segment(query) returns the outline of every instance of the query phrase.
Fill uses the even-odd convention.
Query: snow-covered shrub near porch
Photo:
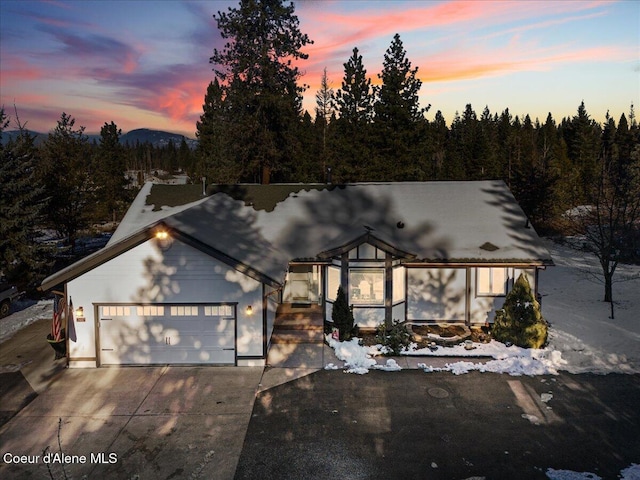
[[[516,281],[513,288],[506,296],[503,308],[497,311],[491,334],[495,340],[505,343],[509,342],[524,348],[541,348],[546,344],[548,324],[541,315],[540,306],[533,294],[526,275],[521,274]]]
[[[391,328],[387,328],[386,324],[381,324],[376,331],[376,341],[383,346],[383,353],[387,355],[399,355],[406,350],[411,344],[413,340],[412,336],[404,323],[400,323],[398,320],[394,320]]]

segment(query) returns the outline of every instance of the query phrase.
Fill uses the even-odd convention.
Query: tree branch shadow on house
[[[162,220],[168,227],[180,232],[179,240],[186,239],[193,245],[203,245],[237,271],[253,277],[260,274],[276,282],[283,283],[289,261],[300,258],[313,259],[323,251],[348,243],[368,232],[393,246],[409,253],[424,251],[426,244],[437,257],[446,258],[449,242],[426,221],[413,224],[407,220],[406,212],[400,212],[390,196],[382,195],[374,196],[366,189],[355,186],[340,187],[312,192],[298,190],[277,202],[273,211],[257,209],[241,200],[233,200],[230,195],[239,199],[243,198],[245,186],[235,186],[233,192],[218,193],[198,205]],[[207,287],[203,282],[197,259],[172,246],[156,248],[156,255],[145,258],[145,282],[129,300],[135,304],[202,302],[204,297],[212,301],[237,302],[248,287],[242,283],[244,276],[220,273],[221,281],[237,283],[234,295],[222,298],[213,286]],[[117,340],[128,357],[149,355],[148,347],[140,345],[155,337],[162,341],[160,326],[143,322],[139,325],[123,329]]]
[[[424,251],[425,245],[442,257],[446,257],[448,244],[445,238],[439,237],[432,224],[424,220],[412,225],[407,219],[409,212],[400,211],[391,196],[386,196],[383,189],[374,197],[365,187],[356,185],[336,186],[332,191],[324,190],[318,194],[307,196],[301,191],[298,195],[302,205],[297,215],[280,233],[280,242],[291,258],[312,258],[325,251],[342,246],[367,233],[411,255]],[[427,208],[427,205],[416,208]]]
[[[407,295],[411,305],[407,313],[408,320],[414,321],[451,322],[464,322],[466,317],[464,300],[466,292],[466,269],[441,269],[420,269],[412,270],[413,280],[408,287]],[[460,280],[464,281],[460,285]]]
[[[525,260],[541,260],[552,262],[551,256],[536,233],[534,228],[525,214],[518,204],[513,196],[505,186],[500,187],[496,184],[495,186],[484,188],[481,191],[487,195],[487,203],[492,206],[500,210],[504,229],[508,236],[513,241],[507,245],[500,245],[497,247],[523,252],[530,256]]]

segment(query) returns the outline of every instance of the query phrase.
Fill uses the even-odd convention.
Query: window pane
[[[363,244],[362,244],[358,247],[359,251],[359,259],[374,259],[376,258],[375,247],[369,244],[365,243]]]
[[[478,294],[491,294],[491,268],[477,268],[477,274]]]
[[[350,288],[349,297],[349,303],[355,304],[376,305],[384,305],[384,269],[350,269],[349,274],[349,284]]]
[[[326,296],[329,301],[335,301],[337,293],[338,288],[340,284],[340,269],[335,267],[328,267],[327,270],[328,274],[327,285],[327,289]]]
[[[393,304],[403,301],[405,298],[406,293],[405,290],[405,267],[397,267],[393,269]]]
[[[506,269],[502,268],[492,268],[492,293],[496,295],[501,295],[505,294],[506,276]]]

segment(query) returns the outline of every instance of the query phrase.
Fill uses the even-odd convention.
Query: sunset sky
[[[493,114],[508,108],[513,115],[537,117],[543,122],[550,111],[557,121],[575,114],[582,100],[592,118],[603,123],[607,109],[617,122],[622,113],[628,114],[631,102],[640,110],[640,2],[634,1],[442,1],[413,0],[409,1],[295,1],[301,29],[315,42],[304,49],[310,59],[298,63],[304,74],[299,83],[309,84],[303,105],[313,115],[315,93],[325,66],[333,89],[340,88],[345,62],[357,46],[368,74],[376,84],[384,55],[395,33],[399,33],[411,62],[423,83],[420,95],[421,106],[433,105],[426,116],[430,121],[440,109],[448,123],[470,103],[479,115],[486,105]],[[14,104],[28,129],[44,132],[51,130],[64,110],[90,133],[98,132],[102,124],[114,121],[123,132],[142,127],[165,130],[193,137],[208,83],[214,78],[209,60],[214,48],[223,46],[212,14],[237,5],[239,1],[124,1],[0,0],[0,103],[13,118]]]

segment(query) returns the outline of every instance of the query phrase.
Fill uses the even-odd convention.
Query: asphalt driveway
[[[621,470],[640,460],[640,375],[563,375],[548,377],[520,377],[476,372],[461,376],[412,370],[393,373],[374,371],[362,376],[345,374],[340,371],[321,371],[260,393],[257,397],[236,474],[236,479],[470,479],[546,479],[547,468],[594,473],[605,479],[617,479]]]

